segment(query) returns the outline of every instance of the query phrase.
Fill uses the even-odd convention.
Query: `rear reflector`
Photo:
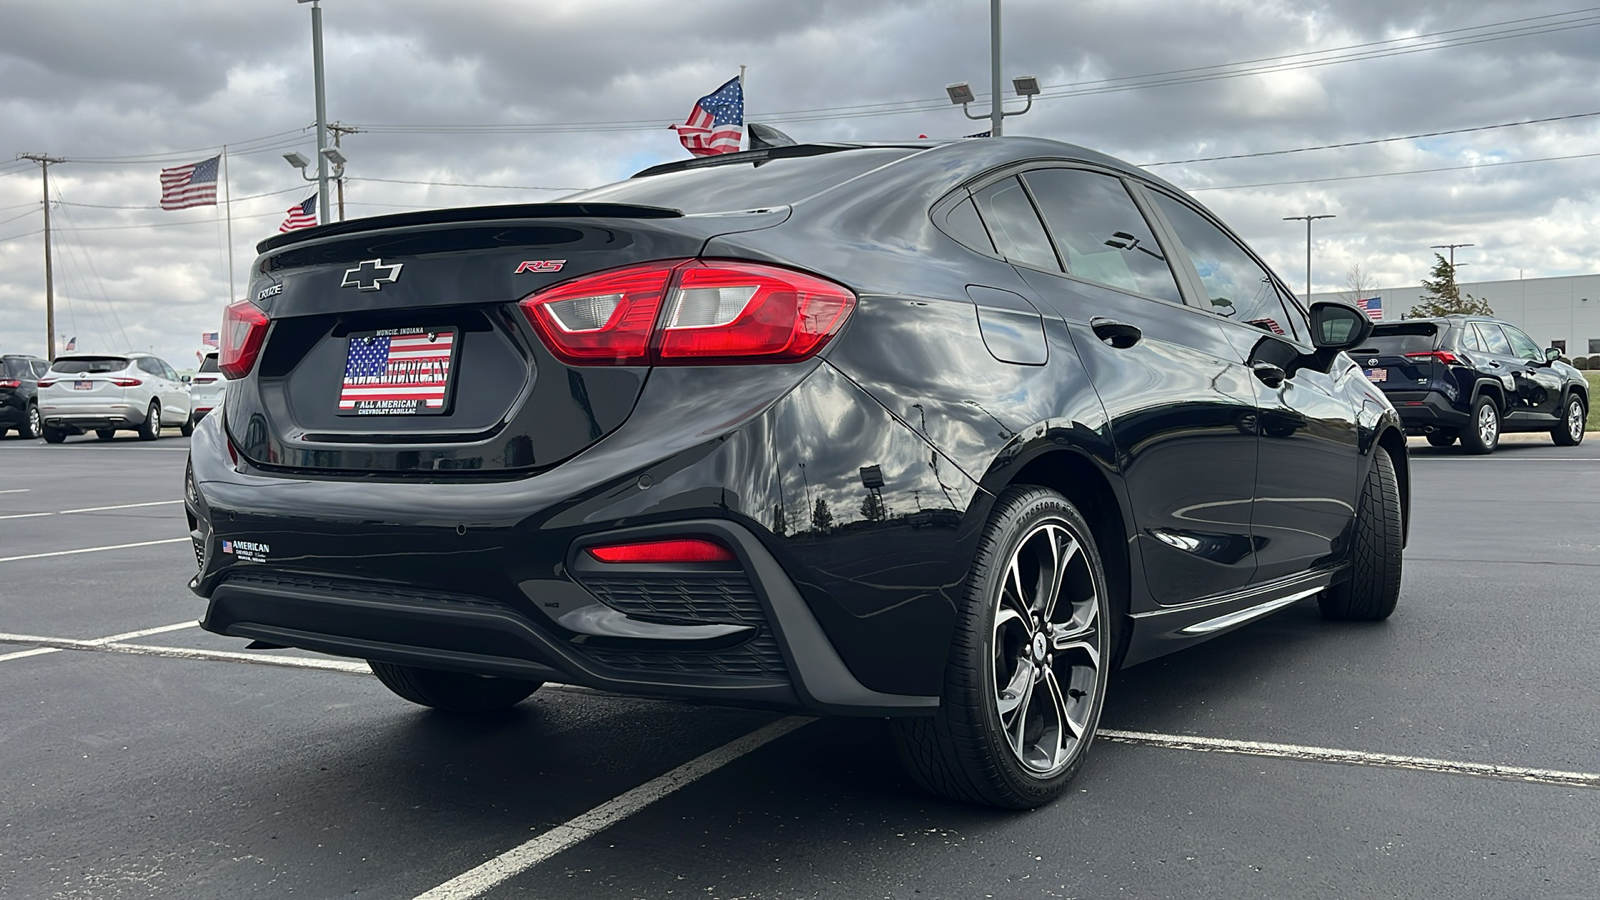
[[[223,374],[230,379],[242,378],[251,371],[262,346],[270,321],[263,312],[248,301],[241,300],[226,307],[221,337],[222,343],[219,353],[218,365]]]
[[[1427,351],[1411,352],[1404,354],[1406,358],[1416,360],[1433,359],[1447,365],[1459,364],[1459,358],[1449,351],[1441,350]]]
[[[594,274],[544,290],[521,301],[521,308],[549,350],[564,361],[576,365],[694,365],[801,361],[814,355],[842,328],[854,307],[856,296],[842,286],[805,273],[764,265],[735,261],[668,260]]]
[[[733,561],[735,557],[731,550],[719,543],[708,539],[696,538],[681,538],[593,546],[584,549],[594,558],[606,563],[692,563]]]

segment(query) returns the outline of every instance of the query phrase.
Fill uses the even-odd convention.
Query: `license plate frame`
[[[461,347],[461,332],[457,326],[410,326],[349,332],[346,336],[346,364],[336,390],[335,411],[340,416],[408,416],[447,415],[451,410]]]
[[[84,391],[93,389],[94,382],[91,380],[74,380],[73,385],[74,390]]]
[[[1373,383],[1382,383],[1387,381],[1388,372],[1386,368],[1366,369],[1365,374],[1369,381]]]

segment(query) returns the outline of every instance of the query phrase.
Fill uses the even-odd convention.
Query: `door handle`
[[[1098,338],[1117,349],[1127,349],[1139,342],[1142,337],[1142,330],[1135,325],[1103,317],[1096,317],[1090,320],[1090,326]]]
[[[1490,360],[1489,363],[1490,366],[1496,368],[1500,368],[1501,364],[1497,361]]]
[[[1288,374],[1279,366],[1265,362],[1257,362],[1252,365],[1252,372],[1258,379],[1269,387],[1276,388],[1282,385]]]

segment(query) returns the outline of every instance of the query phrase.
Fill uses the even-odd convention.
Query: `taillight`
[[[57,380],[48,378],[44,379],[40,379],[37,383],[37,387],[41,388],[47,388],[53,386]]]
[[[16,379],[0,379],[0,388],[21,388],[21,381]]]
[[[226,377],[233,379],[242,378],[251,371],[259,354],[270,321],[263,312],[248,301],[241,300],[230,305],[226,309],[222,330],[218,364],[219,368]]]
[[[141,379],[128,377],[115,377],[110,379],[113,384],[120,387],[132,387],[141,385],[143,383]]]
[[[1459,358],[1450,351],[1442,350],[1411,352],[1404,354],[1406,358],[1419,360],[1432,359],[1447,365],[1460,364]]]
[[[621,543],[588,547],[585,551],[598,560],[609,563],[688,563],[733,561],[735,557],[731,550],[719,543],[709,539],[697,538],[679,538]]]
[[[771,266],[733,261],[671,260],[604,272],[540,291],[520,302],[525,314],[550,351],[566,362],[581,365],[690,365],[722,363],[794,362],[814,356],[843,326],[855,305],[855,295],[844,287],[811,275]]]

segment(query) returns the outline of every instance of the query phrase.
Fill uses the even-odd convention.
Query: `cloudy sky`
[[[1275,2],[1271,0],[1005,0],[1004,75],[1037,74],[1046,92],[1007,132],[1067,140],[1149,166],[1214,209],[1296,286],[1304,283],[1305,226],[1282,216],[1333,213],[1315,226],[1315,290],[1342,290],[1355,263],[1380,287],[1416,284],[1429,270],[1434,244],[1474,243],[1456,254],[1462,281],[1600,273],[1600,7],[1541,0]],[[360,129],[342,140],[349,162],[348,217],[409,209],[552,199],[685,154],[666,125],[684,118],[696,99],[747,66],[748,120],[772,123],[801,140],[951,138],[982,129],[944,99],[944,84],[969,80],[988,109],[988,3],[983,0],[433,0],[324,0],[328,117]],[[229,150],[236,291],[241,291],[255,241],[274,233],[287,208],[311,193],[281,154],[314,151],[309,7],[287,0],[55,0],[51,3],[0,1],[0,350],[43,353],[45,330],[39,167],[14,156],[38,151],[69,160],[51,168],[57,331],[89,349],[152,347],[180,368],[192,364],[200,332],[215,329],[230,291],[223,209],[158,210],[158,170]]]

